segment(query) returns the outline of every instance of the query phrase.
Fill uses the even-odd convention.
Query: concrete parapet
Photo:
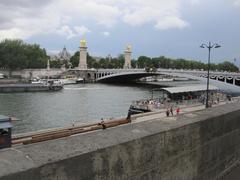
[[[51,179],[72,180],[107,180],[142,180],[176,179],[181,180],[196,179],[216,179],[222,177],[226,171],[229,171],[239,163],[240,157],[240,108],[239,103],[232,103],[221,106],[178,116],[177,120],[159,119],[124,125],[117,127],[79,135],[51,141],[5,149],[0,151],[0,180],[10,180],[14,179],[23,180],[31,179],[38,180],[42,179],[47,180]]]

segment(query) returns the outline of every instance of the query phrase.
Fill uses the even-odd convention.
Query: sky
[[[211,50],[211,61],[217,63],[227,60],[234,62],[234,58],[239,66],[240,64],[240,0],[40,0],[0,0],[0,40],[7,38],[12,39],[19,38],[29,43],[37,43],[49,53],[57,53],[65,46],[72,54],[78,50],[82,38],[87,39],[88,52],[93,56],[116,56],[122,53],[128,44],[131,44],[133,53],[133,59],[142,55],[153,57],[164,56],[172,58],[182,58],[206,62],[208,53],[207,49],[198,48],[201,44],[210,42],[220,44],[221,48]]]

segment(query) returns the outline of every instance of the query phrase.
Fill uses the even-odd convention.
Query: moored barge
[[[19,92],[31,92],[48,91],[57,91],[62,89],[63,87],[63,85],[59,84],[53,84],[49,83],[51,84],[0,84],[0,92],[2,93]]]

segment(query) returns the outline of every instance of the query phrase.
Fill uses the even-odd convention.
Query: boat
[[[76,82],[79,83],[84,83],[84,79],[79,77],[80,78],[77,78]]]
[[[157,78],[157,81],[160,82],[165,82],[174,81],[174,79],[172,78]]]
[[[158,110],[169,108],[170,105],[179,106],[193,105],[197,105],[206,104],[206,85],[195,85],[193,86],[171,87],[153,89],[152,93],[153,91],[161,91],[162,93],[161,97],[155,98],[153,98],[153,93],[152,94],[152,98],[135,101],[134,100],[130,106],[128,113],[133,114],[143,113],[147,112],[156,111],[160,111]],[[220,101],[226,100],[227,98],[226,94],[223,93],[219,91],[219,89],[215,86],[210,85],[209,88],[209,106],[216,104]]]
[[[0,79],[4,79],[4,74],[0,73]]]
[[[184,77],[176,77],[172,79],[174,80],[172,81],[187,81],[191,79]]]
[[[64,85],[60,79],[46,79],[34,78],[31,82],[31,84],[46,85],[50,84],[59,85]]]
[[[32,92],[49,91],[57,91],[62,89],[63,87],[63,85],[61,84],[54,84],[53,80],[51,83],[41,84],[42,83],[36,84],[32,83],[26,84],[0,84],[0,92],[2,93],[19,92]]]
[[[59,80],[63,85],[76,84],[77,82],[77,80],[75,79],[71,79],[67,78],[65,79],[59,79]]]
[[[34,84],[47,84],[47,80],[46,79],[34,78],[35,79],[31,80],[31,83]]]

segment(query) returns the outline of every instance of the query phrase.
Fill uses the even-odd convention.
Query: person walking
[[[179,115],[180,111],[180,108],[178,106],[176,110],[177,115]]]
[[[173,117],[173,104],[170,108],[170,112]]]
[[[167,109],[166,111],[166,115],[168,118],[169,114],[169,109]]]

